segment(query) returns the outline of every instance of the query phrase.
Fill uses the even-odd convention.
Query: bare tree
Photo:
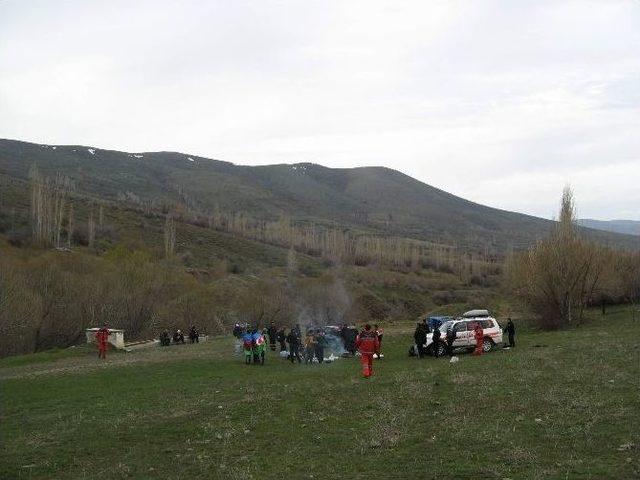
[[[31,192],[31,213],[33,240],[41,246],[54,246],[59,247],[61,243],[61,232],[67,200],[72,187],[70,179],[58,174],[54,180],[41,176],[35,164],[30,170]]]
[[[99,208],[99,213],[98,224],[101,229],[103,228],[104,217],[104,213],[103,206],[102,203]]]
[[[92,209],[89,216],[88,223],[88,246],[92,248],[95,240],[95,223],[94,218],[93,209]]]
[[[176,236],[175,223],[173,218],[171,214],[167,214],[164,229],[164,236],[165,258],[172,258],[174,254],[175,250],[175,244]]]
[[[542,327],[555,328],[582,321],[584,310],[598,285],[604,264],[604,249],[581,238],[575,225],[574,202],[573,194],[570,188],[566,187],[562,197],[559,221],[549,237],[541,241],[526,253],[513,255],[509,260],[507,269],[508,281],[515,292],[523,298],[537,314]]]
[[[69,211],[67,225],[67,248],[71,248],[74,229],[74,206],[72,202],[69,207]]]
[[[618,276],[620,284],[620,288],[623,294],[625,300],[631,304],[633,319],[635,320],[638,309],[638,304],[640,301],[640,252],[626,254],[626,257],[620,259],[618,265]]]

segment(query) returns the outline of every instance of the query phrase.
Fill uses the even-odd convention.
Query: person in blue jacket
[[[245,356],[245,363],[250,365],[253,354],[253,336],[251,332],[245,330],[240,337],[242,339],[244,356]]]

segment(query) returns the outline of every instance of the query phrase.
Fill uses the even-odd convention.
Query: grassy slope
[[[236,265],[243,271],[257,271],[266,268],[286,266],[287,249],[236,236],[226,233],[185,223],[176,222],[176,254],[189,256],[184,265],[190,267],[209,268],[224,260],[230,265]],[[163,256],[163,232],[165,220],[164,216],[145,215],[140,212],[124,207],[106,206],[104,223],[114,228],[116,239],[113,243],[104,242],[98,237],[99,250],[111,248],[115,242],[137,245],[156,252],[158,256]],[[27,218],[29,209],[28,184],[21,180],[16,180],[0,173],[0,207],[9,205],[16,208],[17,214],[16,227],[28,228]],[[89,215],[88,202],[74,197],[76,223],[86,222]],[[299,253],[298,258],[300,266],[306,270],[321,269],[321,260]],[[9,208],[7,208],[5,222],[9,224]],[[94,216],[98,209],[94,206]]]
[[[266,367],[247,367],[230,354],[232,342],[227,338],[205,344],[111,356],[105,365],[96,366],[96,358],[83,356],[18,365],[12,360],[0,361],[2,390],[0,478],[312,478],[550,478],[637,478],[640,473],[637,447],[640,442],[639,416],[640,357],[637,345],[640,323],[631,321],[629,313],[621,311],[606,318],[616,327],[605,329],[602,320],[577,330],[551,333],[522,332],[517,349],[476,358],[463,354],[458,364],[450,365],[446,359],[420,361],[406,357],[407,335],[388,335],[384,342],[387,358],[376,364],[377,374],[370,382],[360,378],[356,360],[342,360],[330,365],[297,366],[270,356]],[[630,450],[618,448],[628,443],[637,445]],[[624,335],[607,335],[615,329]]]

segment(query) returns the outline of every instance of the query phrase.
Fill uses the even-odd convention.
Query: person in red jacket
[[[96,334],[96,340],[98,347],[98,357],[106,360],[106,354],[108,343],[108,339],[110,332],[108,328],[106,321],[102,328],[100,328]]]
[[[484,336],[482,326],[478,323],[477,322],[474,331],[474,335],[476,342],[476,347],[474,353],[474,355],[482,355],[483,351]]]
[[[373,373],[373,356],[375,353],[379,353],[379,348],[380,346],[377,334],[372,330],[370,325],[366,324],[363,331],[356,337],[356,346],[361,355],[361,361],[363,376],[368,379]]]

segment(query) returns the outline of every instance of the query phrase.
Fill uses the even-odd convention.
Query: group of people
[[[323,363],[325,359],[325,352],[328,348],[334,353],[340,354],[344,352],[354,355],[358,352],[367,366],[369,374],[364,375],[368,377],[372,371],[372,365],[373,355],[380,354],[380,347],[383,336],[383,330],[376,325],[372,328],[368,324],[361,333],[354,327],[343,325],[333,333],[322,328],[316,327],[308,328],[304,336],[298,323],[287,332],[284,327],[276,328],[273,323],[263,330],[256,328],[250,328],[247,324],[235,323],[233,331],[234,336],[241,341],[246,363],[264,364],[267,342],[271,351],[279,349],[281,356],[285,357],[292,363]],[[370,341],[375,338],[375,345]],[[339,346],[336,352],[336,342]]]
[[[233,330],[234,336],[241,340],[246,364],[251,363],[265,365],[267,338],[271,351],[276,351],[278,343],[281,354],[287,352],[286,356],[292,363],[299,362],[312,363],[315,359],[319,364],[324,362],[325,349],[329,346],[328,338],[337,338],[331,334],[327,334],[323,328],[309,328],[303,341],[299,323],[291,328],[288,335],[284,327],[277,329],[273,323],[263,330],[257,328],[251,329],[245,324],[236,323]],[[360,353],[364,377],[368,378],[373,372],[373,355],[380,355],[383,335],[382,329],[377,325],[372,328],[368,323],[360,333],[355,327],[342,325],[338,332],[344,350],[351,354]],[[441,329],[437,327],[431,332],[427,320],[417,323],[414,333],[414,339],[417,351],[415,353],[420,358],[427,356],[426,342],[428,333],[432,333],[432,341],[429,353],[437,358],[443,352],[439,345],[444,345],[445,355],[453,356],[457,334],[452,324],[445,332],[443,341]],[[98,357],[105,360],[110,332],[106,322],[96,333],[96,343],[98,347]],[[172,343],[177,344],[185,344],[185,336],[179,328],[171,336],[166,328],[160,335],[160,346],[168,346]],[[478,356],[483,354],[484,332],[480,322],[476,322],[472,329],[475,345],[473,354]],[[508,318],[507,324],[503,330],[508,336],[508,347],[515,348],[515,326],[511,318]],[[199,343],[199,332],[193,324],[188,333],[189,343]]]
[[[263,332],[258,329],[248,330],[250,329],[245,329],[240,336],[242,343],[245,361],[246,364],[257,364],[264,365],[265,363],[266,349],[266,344],[264,332]]]
[[[432,341],[430,351],[431,356],[438,358],[441,352],[439,345],[443,344],[442,337],[442,333],[439,327],[434,328],[431,333],[428,323],[424,322],[418,322],[414,334],[414,339],[417,351],[415,352],[419,359],[428,355],[425,346],[427,339],[427,334],[432,333]],[[473,328],[473,337],[475,341],[474,355],[479,356],[483,354],[484,340],[484,332],[480,322],[476,322]],[[451,357],[454,352],[454,345],[457,335],[455,328],[451,324],[445,333],[444,345],[446,354]],[[511,348],[515,347],[515,326],[511,318],[508,318],[507,326],[502,331],[508,335],[509,347]]]
[[[306,363],[311,363],[315,356],[319,362],[324,362],[324,349],[326,345],[324,334],[320,329],[316,330],[310,329],[307,333],[303,343],[300,325],[296,324],[287,334],[284,327],[277,329],[272,324],[267,330],[271,350],[276,350],[276,341],[279,345],[280,352],[288,352],[287,357],[293,364],[297,360],[298,363],[302,363],[303,355]]]
[[[442,337],[442,333],[438,327],[434,328],[432,332],[430,328],[428,323],[425,321],[423,322],[418,322],[414,334],[414,339],[416,346],[416,354],[418,358],[422,358],[428,355],[427,349],[425,347],[427,340],[427,334],[432,333],[432,345],[430,353],[437,358],[441,352],[438,346],[443,342]],[[444,342],[446,353],[451,356],[453,355],[454,344],[456,337],[456,332],[453,328],[449,328],[446,332]]]
[[[301,364],[303,357],[306,364],[313,363],[314,359],[319,363],[323,363],[325,356],[325,350],[328,346],[327,336],[324,330],[320,328],[311,328],[307,330],[304,342],[302,340],[302,336],[299,323],[285,335],[284,329],[281,329],[277,338],[280,343],[280,351],[283,352],[287,351],[286,343],[289,345],[287,358],[294,364],[296,360]]]
[[[315,358],[319,364],[324,361],[325,350],[328,346],[328,335],[323,328],[308,328],[303,344],[300,325],[296,324],[287,335],[284,328],[277,330],[275,340],[280,343],[280,352],[288,351],[287,358],[293,363],[302,363],[303,357],[306,363],[312,363]],[[363,376],[368,379],[373,373],[373,363],[374,355],[380,355],[383,332],[376,324],[374,330],[368,323],[360,333],[354,327],[342,326],[339,331],[344,350],[353,354],[359,351],[362,367]]]
[[[185,336],[181,329],[176,329],[171,336],[168,329],[164,329],[159,338],[161,346],[170,346],[173,340],[173,344],[185,344]],[[190,343],[199,343],[199,332],[196,327],[192,325],[189,331],[188,336]]]
[[[287,352],[287,358],[293,363],[302,363],[303,356],[306,363],[311,363],[316,359],[321,364],[324,360],[324,352],[328,345],[326,331],[321,328],[309,328],[303,341],[299,323],[291,328],[288,335],[283,327],[278,329],[272,324],[264,330],[256,328],[250,329],[247,324],[243,325],[236,323],[233,330],[234,336],[241,340],[246,364],[265,364],[267,337],[271,351],[276,351],[276,344],[280,344],[280,352]],[[376,324],[373,328],[367,323],[359,334],[355,328],[342,325],[339,331],[340,338],[346,351],[353,354],[357,351],[360,356],[363,377],[368,378],[373,374],[373,359],[380,356],[383,332]],[[418,358],[426,356],[425,346],[430,328],[426,321],[417,323],[414,335]],[[110,332],[106,323],[96,332],[99,359],[105,359]],[[174,344],[185,344],[185,337],[181,330],[177,328],[171,338],[166,328],[159,337],[162,346],[170,345],[172,339]],[[480,322],[476,322],[472,329],[475,342],[474,355],[483,355],[484,333]],[[457,333],[452,324],[446,331],[444,342],[446,353],[452,357]],[[442,333],[439,327],[433,329],[431,354],[437,358],[441,354]],[[515,347],[515,325],[510,317],[503,332],[508,335],[509,347]],[[192,325],[189,332],[190,343],[199,343],[199,331]]]

